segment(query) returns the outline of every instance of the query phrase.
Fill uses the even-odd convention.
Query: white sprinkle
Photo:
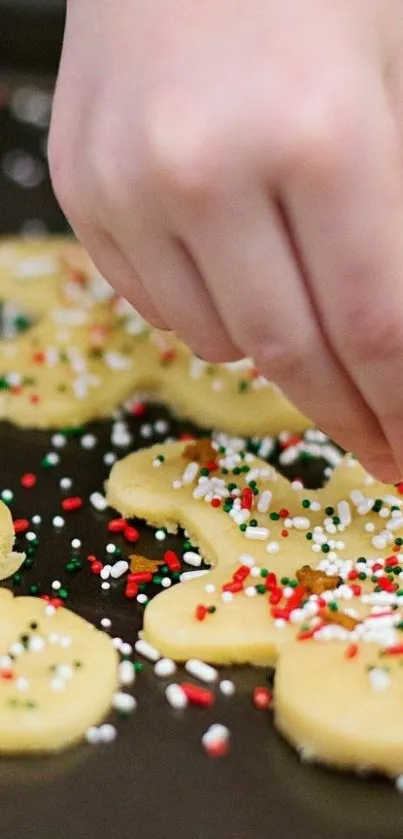
[[[117,730],[113,725],[109,724],[103,724],[99,729],[99,733],[100,741],[104,743],[109,743],[113,742],[116,738],[117,734]]]
[[[40,525],[42,521],[42,517],[39,515],[37,514],[32,517],[32,523],[35,527],[36,526]]]
[[[220,681],[219,688],[222,694],[229,697],[234,695],[236,691],[235,683],[228,679],[227,679]]]
[[[80,444],[82,448],[88,450],[92,449],[96,446],[97,442],[97,438],[92,434],[85,434],[81,439]]]
[[[216,589],[216,587],[215,585],[210,583],[205,586],[205,591],[207,594],[211,594],[215,593]]]
[[[105,552],[111,555],[115,554],[116,550],[116,545],[112,543],[109,543],[106,545]]]
[[[78,550],[80,549],[82,544],[80,539],[76,538],[75,538],[71,540],[71,546],[73,550]]]
[[[311,501],[310,508],[310,510],[314,512],[318,512],[322,509],[322,505],[317,501]]]
[[[267,539],[270,534],[269,529],[264,527],[247,527],[245,533],[246,538],[252,540],[263,540]]]
[[[107,591],[110,590],[111,587],[109,582],[105,581],[101,583],[101,588],[103,591]]]
[[[267,512],[270,506],[272,498],[272,492],[269,490],[265,490],[261,492],[257,502],[257,508],[258,512],[263,513]]]
[[[100,576],[102,580],[106,580],[109,579],[110,574],[112,565],[107,564],[106,565],[105,564],[101,570],[100,575]]]
[[[116,692],[112,698],[112,708],[118,712],[122,714],[129,714],[134,712],[137,706],[137,703],[134,697],[129,694],[122,692]]]
[[[183,557],[183,558],[186,563],[191,565],[195,567],[199,567],[201,565],[202,559],[199,554],[194,551],[189,550],[184,552]]]
[[[125,560],[119,560],[111,569],[110,574],[113,579],[118,579],[129,570],[129,563]]]
[[[292,519],[292,524],[295,529],[302,531],[308,530],[310,526],[310,519],[304,516],[297,516]]]
[[[91,726],[93,727],[88,728],[86,732],[85,733],[85,738],[88,743],[92,745],[96,745],[100,742],[100,738],[99,729],[95,726]]]
[[[396,790],[400,793],[403,793],[403,775],[401,775],[397,777],[395,781],[395,786]]]
[[[382,550],[386,547],[387,543],[387,540],[380,534],[372,538],[372,545],[376,548],[380,550]]]
[[[386,526],[387,530],[394,531],[403,527],[403,517],[399,513],[398,516],[394,517],[393,512],[392,514],[392,518],[387,522]]]
[[[59,591],[62,586],[60,581],[56,580],[55,579],[52,583],[52,589],[55,591]]]
[[[391,679],[389,674],[383,669],[375,667],[368,671],[368,676],[371,686],[373,690],[384,690],[389,687],[391,683]]]
[[[44,649],[45,645],[45,641],[42,637],[38,635],[39,636],[31,636],[30,640],[29,641],[29,650],[32,652],[40,652]]]
[[[128,643],[123,641],[120,647],[120,652],[122,656],[129,656],[132,654],[133,650],[132,646]]]
[[[168,702],[170,706],[176,710],[181,710],[185,709],[188,705],[188,700],[186,694],[178,684],[175,683],[168,685],[165,691],[165,695]]]
[[[71,487],[73,482],[71,478],[69,477],[64,477],[60,480],[59,485],[62,490],[69,490]]]
[[[244,589],[244,594],[248,597],[253,597],[257,595],[257,592],[254,586],[249,586]]]
[[[136,600],[140,605],[143,605],[147,603],[148,599],[147,595],[143,593],[141,593],[137,595]]]
[[[55,516],[52,521],[53,526],[57,528],[61,528],[64,526],[65,522],[64,518],[61,516]]]
[[[182,480],[183,484],[187,485],[192,483],[196,477],[199,469],[199,466],[197,462],[190,462],[187,466],[182,476]]]
[[[185,664],[185,670],[194,677],[206,683],[212,683],[216,681],[218,677],[218,673],[217,670],[206,663],[197,659],[189,659]]]
[[[159,651],[152,645],[146,641],[140,638],[135,644],[135,649],[137,653],[151,662],[155,662],[161,658]]]
[[[223,603],[228,603],[232,601],[233,599],[233,593],[229,591],[223,591],[221,595],[221,599]]]
[[[155,533],[155,537],[158,541],[162,541],[166,539],[166,535],[165,531],[161,530],[157,530]]]
[[[67,441],[67,439],[63,434],[57,433],[59,434],[54,434],[51,439],[52,446],[56,448],[62,448],[66,445]]]
[[[135,680],[136,676],[134,668],[131,662],[126,659],[119,664],[118,672],[119,684],[123,686],[128,686],[133,684]]]
[[[108,505],[105,497],[99,492],[95,492],[90,495],[90,503],[96,510],[100,511],[104,511]]]
[[[30,683],[27,678],[21,677],[16,680],[15,685],[18,691],[24,691],[28,690],[30,686]]]
[[[270,554],[274,554],[279,552],[280,548],[280,546],[278,542],[272,541],[267,544],[266,548],[266,552]]]
[[[193,579],[204,576],[209,573],[209,569],[203,569],[203,570],[183,572],[180,576],[180,582],[183,583],[190,581]],[[164,581],[161,581],[161,585],[162,583]]]
[[[108,618],[102,618],[101,621],[101,626],[106,629],[111,627],[112,623],[112,621]]]
[[[159,678],[169,678],[175,674],[176,670],[176,666],[175,662],[171,659],[167,658],[162,658],[155,664],[154,671],[155,675]]]
[[[106,452],[103,458],[105,465],[110,466],[116,461],[116,456],[115,454],[111,452]]]
[[[343,500],[338,503],[337,508],[337,512],[341,523],[345,526],[349,526],[352,520],[351,515],[351,510],[348,501]]]

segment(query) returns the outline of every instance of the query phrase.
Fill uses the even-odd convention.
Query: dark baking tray
[[[35,71],[55,72],[58,64],[63,34],[65,7],[63,0],[0,0],[0,62],[2,66],[18,67]]]
[[[26,760],[0,759],[0,812],[1,836],[10,839],[69,839],[109,837],[124,839],[138,835],[147,839],[210,839],[254,839],[265,836],[275,839],[387,839],[401,839],[403,827],[403,801],[393,786],[381,781],[356,779],[302,763],[274,730],[270,715],[254,709],[251,699],[252,687],[265,682],[266,672],[247,668],[225,671],[236,682],[238,690],[235,699],[219,698],[214,709],[174,713],[165,702],[163,685],[154,676],[151,665],[146,665],[134,689],[139,711],[131,718],[118,723],[119,737],[111,746],[82,746],[53,758]],[[61,452],[61,464],[48,470],[40,463],[51,447],[51,434],[18,431],[5,424],[0,424],[0,488],[9,487],[15,494],[12,511],[17,518],[40,513],[44,520],[39,529],[40,541],[33,568],[25,573],[18,592],[27,593],[31,584],[39,584],[43,593],[50,593],[50,582],[57,577],[70,589],[70,606],[95,623],[107,615],[113,619],[113,633],[132,643],[141,622],[141,608],[125,599],[119,581],[108,594],[101,594],[99,581],[86,567],[73,579],[64,570],[73,535],[83,541],[83,555],[90,551],[102,556],[108,537],[106,525],[111,513],[98,513],[88,504],[70,518],[68,526],[58,533],[49,522],[60,509],[59,477],[67,474],[74,478],[74,492],[85,498],[102,484],[107,472],[101,454],[110,448],[110,423],[90,427],[98,440],[94,450],[83,449],[77,436]],[[233,734],[230,755],[216,761],[206,756],[199,740],[209,724],[219,721],[227,725]],[[173,536],[161,545],[150,529],[143,527],[136,551],[159,559],[166,547],[176,545]],[[138,429],[167,413],[156,407],[141,419],[129,420],[134,439],[132,448],[145,443]],[[30,492],[19,487],[22,473],[35,471],[39,482]],[[182,427],[169,418],[169,433],[176,435]],[[150,443],[160,439],[154,434]]]

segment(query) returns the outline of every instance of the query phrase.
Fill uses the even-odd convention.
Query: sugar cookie
[[[0,297],[7,316],[9,337],[0,341],[0,419],[7,419],[20,426],[42,428],[76,425],[92,419],[109,416],[117,405],[139,391],[148,390],[183,417],[188,418],[205,427],[219,427],[232,433],[248,435],[277,434],[281,429],[302,430],[310,424],[284,397],[279,390],[260,376],[248,360],[228,365],[210,365],[193,356],[174,336],[150,329],[126,302],[113,296],[112,290],[97,273],[81,246],[72,240],[55,238],[42,241],[5,239],[0,245]],[[20,328],[27,325],[19,315],[20,308],[32,321],[30,328],[18,334]]]
[[[81,739],[88,727],[99,722],[110,709],[112,697],[118,683],[118,657],[109,637],[81,618],[63,608],[56,609],[40,599],[25,597],[14,598],[9,592],[0,589],[0,753],[41,753],[59,750]]]
[[[206,575],[161,593],[146,607],[144,637],[164,655],[180,660],[196,657],[219,664],[247,662],[278,665],[275,700],[276,725],[304,757],[345,768],[377,770],[392,776],[403,773],[403,735],[397,723],[403,692],[403,588],[403,559],[400,555],[403,538],[403,502],[399,488],[384,486],[369,476],[353,458],[346,456],[324,489],[310,492],[288,482],[251,453],[217,449],[211,441],[202,440],[191,443],[175,443],[140,451],[114,465],[107,488],[108,501],[124,515],[135,515],[173,531],[180,524],[214,569]]]
[[[216,663],[249,662],[275,663],[279,650],[295,633],[297,627],[322,613],[327,602],[339,600],[348,607],[353,604],[359,615],[363,615],[384,596],[373,592],[374,587],[369,570],[377,560],[376,570],[383,569],[384,557],[390,556],[403,529],[402,500],[395,489],[376,483],[354,459],[346,457],[323,490],[306,491],[291,484],[271,467],[250,453],[219,449],[208,440],[190,444],[173,443],[134,453],[113,467],[107,489],[108,502],[124,515],[136,515],[152,524],[175,530],[178,524],[186,529],[192,541],[215,568],[207,575],[162,593],[149,604],[145,613],[145,636],[165,655],[182,660],[194,655]],[[332,617],[327,609],[325,623],[334,622],[326,634],[340,635],[354,627],[355,621],[347,615],[342,626],[333,625],[339,614]],[[196,617],[199,605],[216,610],[200,622]],[[368,588],[369,601],[365,602],[354,593],[365,593]],[[345,585],[336,587],[339,576]]]
[[[24,559],[24,554],[13,551],[14,539],[14,531],[12,519],[9,509],[4,503],[0,502],[0,580],[5,579],[17,571]]]
[[[384,649],[372,644],[361,644],[357,655],[349,659],[349,648],[344,644],[332,642],[328,644],[290,644],[284,650],[280,658],[276,676],[276,725],[283,734],[300,752],[303,759],[314,760],[345,769],[356,769],[381,772],[393,777],[403,773],[403,728],[400,723],[403,698],[403,678],[402,655],[386,655]]]

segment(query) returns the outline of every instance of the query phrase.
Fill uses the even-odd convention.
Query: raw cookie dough
[[[215,450],[211,441],[201,440],[191,443],[172,443],[135,453],[113,466],[107,490],[108,502],[124,516],[137,515],[152,524],[175,530],[178,524],[186,528],[192,541],[215,567],[204,576],[165,591],[152,600],[145,611],[144,636],[163,654],[182,661],[194,656],[217,664],[249,662],[278,665],[275,690],[275,717],[277,726],[304,757],[346,768],[377,770],[395,776],[403,772],[403,728],[399,724],[403,692],[403,591],[403,558],[401,554],[403,526],[402,483],[396,488],[383,485],[371,478],[353,458],[346,456],[324,489],[310,492],[285,480],[263,461],[243,451]]]
[[[0,341],[0,417],[23,427],[43,428],[76,425],[94,419],[109,416],[117,405],[139,391],[150,391],[180,415],[206,427],[218,427],[231,433],[247,435],[278,434],[282,429],[301,430],[309,426],[309,422],[284,398],[278,388],[261,377],[249,360],[228,365],[211,365],[195,357],[172,335],[151,329],[126,302],[115,297],[110,287],[99,275],[81,246],[73,240],[52,238],[44,240],[4,239],[0,245],[0,294],[9,337]],[[24,323],[20,312],[32,319],[32,326],[26,331],[18,333]]]
[[[283,734],[301,753],[303,759],[320,761],[340,768],[382,772],[393,777],[403,774],[403,727],[401,723],[401,711],[403,699],[403,677],[402,656],[385,655],[385,651],[373,644],[362,644],[356,657],[351,659],[346,656],[346,645],[338,643],[321,644],[316,642],[307,644],[296,643],[288,645],[281,654],[276,676],[276,700],[275,713],[276,725]]]
[[[88,727],[101,721],[110,709],[112,696],[118,684],[118,656],[109,637],[81,618],[63,608],[56,609],[40,599],[27,597],[14,598],[11,593],[0,589],[0,753],[44,753],[59,750],[81,739]]]
[[[13,551],[14,540],[15,536],[12,519],[9,509],[4,503],[0,501],[0,580],[5,579],[16,572],[24,560],[24,554]]]
[[[402,500],[394,488],[376,483],[353,458],[346,457],[322,490],[308,491],[290,483],[272,468],[250,453],[216,450],[209,440],[195,443],[172,443],[137,452],[114,465],[107,488],[108,503],[123,515],[136,515],[152,524],[174,530],[181,525],[214,568],[209,574],[163,592],[148,605],[145,614],[145,636],[164,654],[180,660],[195,656],[220,664],[248,662],[274,664],[281,648],[303,624],[319,620],[327,601],[340,601],[340,609],[354,607],[360,617],[366,615],[378,598],[369,572],[366,581],[358,577],[365,575],[365,564],[355,562],[364,555],[369,564],[378,559],[380,569],[403,529]],[[323,630],[329,636],[346,637],[347,629],[336,624]],[[195,618],[198,605],[217,608],[202,621]],[[389,519],[372,509],[377,498],[388,499],[380,504]],[[310,565],[318,579],[313,581],[301,567]],[[357,586],[368,601],[356,596]],[[324,623],[329,623],[331,617],[327,608]],[[346,584],[337,588],[339,575]],[[324,576],[331,587],[325,591]],[[345,623],[355,623],[347,615]]]

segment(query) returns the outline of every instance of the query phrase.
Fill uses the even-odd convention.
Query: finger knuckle
[[[355,131],[355,117],[351,112],[350,107],[344,100],[338,101],[333,98],[326,99],[305,103],[300,107],[293,120],[293,128],[289,145],[288,161],[291,174],[297,172],[310,173],[317,178],[324,179],[331,177],[343,167],[351,147]]]
[[[211,132],[201,117],[186,103],[181,103],[181,107],[165,98],[160,100],[150,111],[147,123],[147,135],[146,140],[149,165],[153,174],[165,189],[192,198],[209,194],[214,188],[218,167],[217,147]]]
[[[305,351],[298,338],[289,336],[283,338],[275,337],[271,340],[267,335],[259,335],[256,331],[241,343],[242,348],[247,348],[247,355],[251,357],[265,376],[276,381],[280,384],[297,379],[301,376],[304,366]]]
[[[384,362],[389,364],[401,356],[403,349],[403,331],[398,311],[382,308],[362,306],[345,314],[344,323],[339,341],[339,345],[344,353],[354,364],[363,365],[369,368],[375,365],[379,365]]]

